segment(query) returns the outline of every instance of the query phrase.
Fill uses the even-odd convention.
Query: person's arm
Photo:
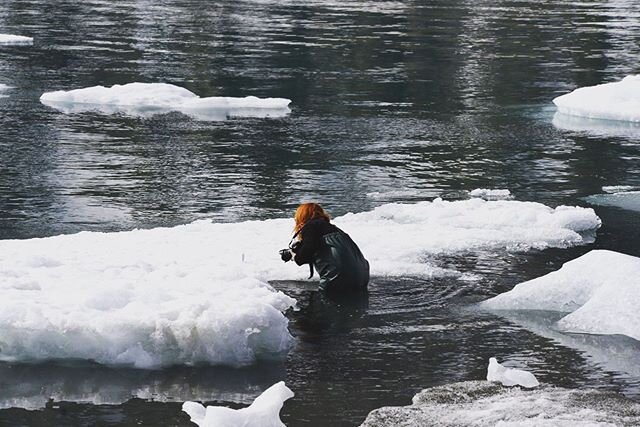
[[[294,261],[299,265],[307,264],[313,262],[313,256],[318,249],[319,249],[322,242],[322,237],[317,227],[310,225],[301,233],[302,237],[301,243],[295,252]]]

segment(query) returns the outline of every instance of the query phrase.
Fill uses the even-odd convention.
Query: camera
[[[287,262],[291,260],[293,255],[289,249],[283,249],[279,251],[280,256],[282,260],[282,261]]]
[[[291,243],[288,249],[283,249],[279,251],[280,256],[283,261],[286,262],[290,261],[292,259],[293,255],[301,245],[301,241],[296,241],[292,243]]]

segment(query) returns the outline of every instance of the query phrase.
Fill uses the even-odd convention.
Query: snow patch
[[[557,326],[561,331],[597,334],[619,334],[640,340],[640,312],[637,308],[640,303],[640,258],[606,250],[594,250],[563,265],[561,269],[538,278],[519,284],[512,290],[480,303],[480,307],[492,310],[544,310],[570,313],[557,322]]]
[[[629,75],[619,82],[602,84],[594,86],[579,88],[570,93],[557,97],[553,101],[560,113],[573,116],[579,116],[589,118],[636,122],[640,122],[640,75]]]
[[[235,427],[239,426],[248,427],[285,427],[279,417],[280,411],[285,401],[294,396],[294,393],[286,386],[284,382],[280,382],[275,384],[258,396],[255,400],[249,407],[236,410],[230,408],[217,406],[209,406],[205,407],[199,403],[189,401],[184,403],[182,408],[190,417],[192,422],[196,424],[200,427]]]
[[[45,92],[40,99],[43,104],[57,109],[65,113],[76,113],[92,111],[108,114],[121,113],[143,117],[175,111],[203,120],[223,120],[230,117],[282,117],[291,112],[288,106],[291,100],[282,98],[259,98],[252,96],[242,98],[224,97],[208,97],[202,98],[182,87],[163,83],[131,83],[123,85],[115,85],[111,87],[98,86],[67,91]]]
[[[517,369],[504,367],[504,366],[497,362],[497,358],[490,358],[487,374],[487,381],[498,382],[505,386],[516,386],[516,385],[528,388],[533,388],[539,386],[539,383],[533,374],[529,372]]]

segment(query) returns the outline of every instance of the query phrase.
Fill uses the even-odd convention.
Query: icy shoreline
[[[414,396],[412,405],[403,407],[385,407],[372,411],[360,427],[414,427],[429,426],[452,427],[492,427],[497,425],[538,426],[561,426],[572,427],[578,425],[601,426],[637,426],[640,422],[640,405],[618,394],[593,390],[574,390],[552,387],[542,387],[534,390],[510,389],[497,384],[484,381],[467,381],[426,389]]]

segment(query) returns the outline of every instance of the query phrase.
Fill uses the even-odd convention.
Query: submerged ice
[[[29,37],[16,35],[6,34],[0,34],[0,45],[29,45],[33,44],[33,38]]]
[[[467,381],[423,390],[413,398],[413,404],[405,407],[385,407],[372,411],[360,427],[420,427],[425,426],[458,427],[472,426],[477,427],[510,426],[530,427],[539,426],[559,427],[590,426],[636,426],[640,424],[640,405],[618,394],[591,390],[573,390],[550,387],[541,387],[535,390],[511,389],[494,383],[483,381]]]
[[[640,340],[640,312],[637,308],[640,303],[640,258],[606,250],[594,250],[563,265],[561,269],[538,278],[520,284],[510,291],[480,303],[481,307],[494,310],[544,310],[568,313],[557,322],[557,326],[561,331],[598,334],[619,334]]]
[[[640,191],[633,190],[633,187],[611,187],[602,189],[608,194],[598,194],[585,197],[584,200],[594,205],[605,206],[610,206],[640,212]]]
[[[309,271],[292,263],[282,264],[277,251],[286,245],[294,223],[289,218],[235,223],[216,223],[206,220],[176,227],[113,233],[88,232],[37,239],[0,241],[0,360],[88,359],[106,364],[145,367],[201,363],[245,365],[262,358],[283,357],[291,346],[292,339],[283,312],[295,304],[294,299],[274,290],[267,282],[271,280],[304,280]],[[414,204],[387,204],[368,212],[349,214],[335,219],[335,223],[353,237],[370,261],[373,275],[424,276],[449,275],[456,272],[442,270],[432,263],[433,256],[480,250],[522,250],[579,245],[589,241],[585,234],[599,227],[600,221],[592,209],[563,206],[554,209],[538,203],[474,199],[450,202],[438,199]]]
[[[281,117],[290,113],[289,105],[291,100],[282,98],[258,98],[254,96],[248,96],[243,98],[225,97],[208,97],[202,98],[182,87],[164,83],[131,83],[123,85],[115,85],[111,87],[98,86],[67,91],[45,92],[40,99],[42,103],[66,113],[74,113],[90,111],[95,111],[109,114],[116,113],[123,113],[135,116],[147,116],[175,111],[203,120],[223,120],[229,117]]]
[[[617,120],[621,121],[640,122],[640,75],[631,75],[618,82],[602,84],[594,86],[579,88],[570,93],[557,97],[553,101],[557,108],[559,113],[573,116],[577,116],[595,119]]]
[[[199,403],[190,401],[183,404],[183,411],[189,415],[192,421],[200,427],[285,427],[279,417],[280,411],[285,401],[294,396],[294,393],[286,386],[284,382],[280,382],[275,384],[266,390],[248,407],[235,410],[230,408],[218,406],[209,406],[205,407]]]

